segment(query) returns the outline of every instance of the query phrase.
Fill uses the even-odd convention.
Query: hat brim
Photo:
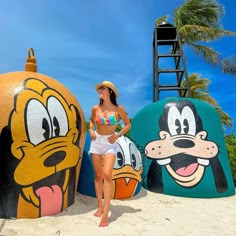
[[[110,88],[115,94],[116,98],[118,97],[118,92],[114,84],[108,81],[103,81],[102,83],[98,84],[97,84],[95,88],[96,88],[96,91],[98,91],[99,87],[103,87],[102,86]]]

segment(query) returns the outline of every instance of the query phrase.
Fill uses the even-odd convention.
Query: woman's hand
[[[90,136],[92,140],[96,140],[96,135],[94,131],[92,130],[90,130]]]
[[[113,142],[114,144],[116,140],[120,137],[118,133],[116,133],[112,135],[108,138],[109,143],[113,144]]]

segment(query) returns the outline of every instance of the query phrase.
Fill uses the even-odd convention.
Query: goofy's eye
[[[183,124],[182,127],[182,133],[195,136],[196,132],[196,120],[193,112],[191,108],[187,106],[183,108],[181,115]]]
[[[185,134],[194,136],[196,133],[196,122],[194,114],[191,108],[187,106],[183,108],[181,114],[180,111],[174,106],[170,108],[168,115],[168,120],[167,120],[170,133],[172,136],[181,134],[183,135]]]
[[[184,119],[183,124],[183,130],[185,134],[188,134],[189,130],[189,123],[187,119]]]
[[[175,121],[176,133],[179,134],[181,133],[181,124],[179,119],[176,119]]]
[[[179,110],[174,106],[172,106],[169,111],[168,116],[168,117],[167,121],[169,130],[171,135],[173,136],[179,134],[180,134],[181,130],[181,116]]]
[[[29,141],[35,145],[36,145],[50,138],[51,138],[52,129],[51,124],[50,118],[46,109],[44,105],[37,100],[33,99],[31,100],[30,100],[26,107],[26,119],[25,124]]]

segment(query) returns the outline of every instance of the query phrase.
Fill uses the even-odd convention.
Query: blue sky
[[[174,8],[182,4],[184,0],[93,0],[40,0],[36,1],[28,0],[6,0],[1,2],[0,15],[0,33],[1,37],[0,52],[0,73],[24,70],[24,66],[28,48],[34,48],[39,72],[55,78],[67,87],[77,98],[84,112],[85,118],[89,119],[92,106],[99,101],[94,86],[104,80],[109,80],[115,83],[120,95],[117,101],[123,105],[131,118],[141,109],[152,102],[152,39],[155,20],[164,15],[172,15]],[[186,47],[185,50],[188,74],[197,73],[213,82],[209,85],[210,93],[219,103],[223,109],[236,121],[236,111],[234,103],[236,99],[236,77],[223,74],[218,67],[209,65],[201,58],[196,56]],[[235,16],[236,0],[221,0],[220,3],[224,5],[226,13],[221,22],[225,30],[236,31]],[[236,55],[236,37],[225,37],[219,40],[209,44],[225,57]]]

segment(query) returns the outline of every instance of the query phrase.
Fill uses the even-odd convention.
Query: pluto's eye
[[[48,103],[47,105],[49,114],[52,121],[53,134],[51,135],[54,137],[61,136],[65,136],[67,133],[69,129],[69,126],[66,112],[63,106],[60,101],[56,98],[55,97],[51,97],[48,99]]]
[[[35,99],[31,99],[33,100],[30,100],[26,107],[26,122],[25,124],[28,136],[29,141],[35,145],[36,145],[50,138],[51,138],[52,130],[51,121],[48,113],[45,106],[42,103]]]

